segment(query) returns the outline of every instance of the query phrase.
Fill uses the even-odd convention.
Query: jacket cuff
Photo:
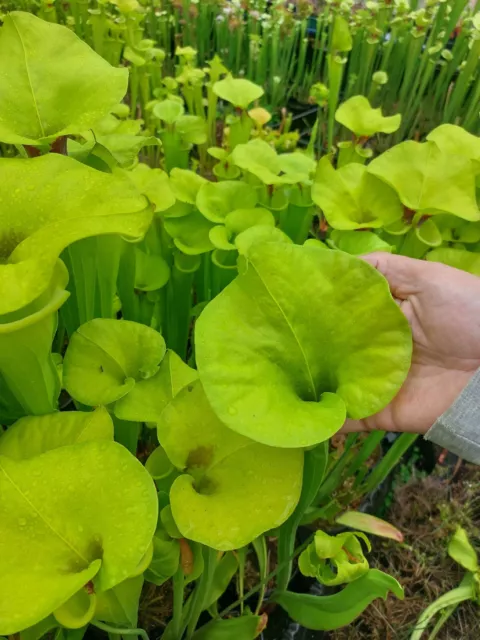
[[[480,370],[479,368],[468,384],[459,396],[444,414],[438,418],[434,424],[424,436],[426,440],[430,440],[460,457],[470,462],[480,465]]]

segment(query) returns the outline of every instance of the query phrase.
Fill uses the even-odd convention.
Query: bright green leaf
[[[153,115],[157,118],[170,125],[175,123],[179,117],[184,114],[184,107],[182,103],[175,100],[168,99],[156,104],[153,109]]]
[[[144,576],[146,581],[150,582],[159,586],[163,584],[175,574],[178,569],[180,557],[179,541],[171,538],[166,533],[160,529],[156,533],[153,539],[153,543],[154,549],[152,562],[146,571]]]
[[[78,401],[90,406],[104,405],[112,403],[128,393],[135,386],[136,382],[152,376],[157,372],[166,350],[165,342],[161,335],[153,329],[144,325],[124,320],[104,319],[94,319],[81,326],[71,337],[64,361],[63,376],[65,388]]]
[[[227,230],[232,234],[237,235],[250,228],[256,226],[268,226],[273,228],[275,225],[275,219],[272,213],[267,209],[256,207],[258,208],[246,209],[237,209],[228,214],[225,219],[225,225]]]
[[[228,181],[217,182],[219,183],[209,182],[204,183],[197,194],[196,204],[200,212],[209,220],[216,223],[223,223],[227,215],[237,209],[250,209],[254,208],[257,202],[257,196],[254,188],[244,182]]]
[[[208,138],[207,133],[206,123],[204,119],[198,116],[188,115],[183,115],[177,119],[175,129],[183,142],[187,144],[195,144],[200,145],[206,143]]]
[[[158,425],[158,438],[173,464],[185,473],[175,480],[170,493],[172,514],[182,536],[220,550],[230,550],[244,546],[262,533],[283,523],[293,511],[300,495],[303,461],[303,452],[299,450],[277,449],[256,443],[226,428],[217,418],[208,403],[200,383],[196,382],[182,390],[164,410]]]
[[[126,69],[113,67],[81,40],[68,28],[42,20],[29,13],[14,11],[5,16],[0,33],[0,58],[4,61],[2,74],[0,78],[0,141],[13,144],[37,144],[43,141],[51,141],[60,136],[82,132],[90,128],[123,98],[127,90],[128,73]]]
[[[101,621],[115,624],[121,626],[125,625],[133,628],[137,626],[138,618],[138,610],[141,593],[144,581],[143,576],[141,575],[125,580],[113,588],[97,594],[97,604],[95,614],[95,618]]]
[[[331,46],[333,53],[351,51],[353,43],[348,23],[345,19],[338,15],[333,18],[334,22]]]
[[[246,79],[235,79],[230,75],[225,78],[217,82],[213,86],[213,91],[221,99],[230,103],[234,106],[246,110],[251,103],[261,98],[264,94],[263,88]]]
[[[145,195],[155,206],[155,212],[165,211],[174,205],[176,200],[171,188],[168,175],[160,169],[152,169],[146,164],[139,163],[133,170],[127,173],[137,188],[139,192]]]
[[[433,262],[439,262],[458,269],[480,276],[480,256],[479,254],[463,250],[451,248],[439,248],[429,252],[426,256],[426,259]]]
[[[442,243],[442,236],[435,222],[431,219],[427,219],[419,222],[415,227],[415,233],[419,240],[431,247],[439,247]]]
[[[291,618],[303,626],[309,629],[326,631],[336,629],[348,625],[358,617],[372,601],[379,597],[386,599],[390,590],[398,599],[403,599],[404,595],[402,587],[395,579],[375,569],[371,569],[364,576],[349,584],[342,591],[330,596],[318,596],[288,592],[279,593],[274,596],[274,600],[288,613]]]
[[[361,95],[357,95],[350,98],[339,106],[335,114],[335,120],[351,131],[358,137],[370,137],[377,133],[394,133],[400,127],[402,115],[398,114],[388,117],[383,116],[381,108],[376,109],[372,108],[368,99]]]
[[[327,241],[331,247],[343,251],[352,255],[362,255],[377,251],[392,252],[394,247],[383,240],[373,232],[367,231],[342,231],[334,229]]]
[[[372,161],[368,166],[368,171],[395,189],[404,205],[415,212],[436,213],[450,213],[464,219],[473,221],[480,220],[480,213],[476,201],[474,164],[467,158],[442,152],[434,142],[419,143],[412,141],[406,141],[390,149]]]
[[[52,613],[58,623],[68,629],[79,629],[89,624],[94,616],[97,602],[95,593],[88,593],[86,589],[82,588]]]
[[[162,256],[154,254],[148,254],[141,250],[135,247],[134,251],[135,257],[135,289],[141,291],[155,291],[165,286],[170,278],[170,268],[165,260]]]
[[[448,553],[452,559],[468,571],[476,572],[479,567],[477,554],[469,540],[467,533],[462,527],[458,527],[455,533],[449,543],[448,548]]]
[[[228,251],[235,250],[235,244],[230,243],[231,234],[229,234],[225,226],[220,225],[212,228],[209,232],[209,238],[212,243],[216,249],[224,251]]]
[[[97,136],[97,142],[108,150],[117,163],[122,167],[130,167],[137,159],[139,153],[145,146],[158,146],[160,142],[157,137],[149,136],[150,137],[125,134],[116,134]]]
[[[427,140],[432,141],[443,151],[450,155],[457,154],[480,162],[480,138],[468,132],[460,126],[449,124],[443,124],[436,128],[427,135]]]
[[[192,171],[176,168],[174,168],[170,174],[170,185],[175,197],[182,202],[195,205],[198,192],[201,186],[207,182],[204,178]]]
[[[240,275],[205,308],[197,322],[195,339],[198,370],[208,399],[217,415],[228,427],[253,439],[273,446],[304,447],[323,441],[341,429],[346,415],[358,419],[375,414],[389,403],[399,390],[409,370],[411,353],[411,334],[407,321],[390,295],[387,282],[378,272],[365,262],[345,253],[278,242],[252,243],[246,253],[246,261]],[[244,235],[263,227],[253,227],[239,236]],[[347,300],[349,313],[344,314]]]
[[[193,212],[185,216],[165,219],[165,229],[169,235],[173,238],[175,246],[184,253],[190,255],[197,255],[211,251],[214,247],[209,237],[209,232],[215,225],[204,217],[198,210],[194,210]]]
[[[128,451],[115,442],[92,441],[55,449],[29,460],[15,461],[5,457],[0,457],[0,543],[2,548],[0,594],[0,633],[8,635],[35,624],[57,609],[93,578],[96,591],[112,588],[125,579],[134,571],[150,544],[157,522],[157,498],[154,485],[147,471]]]
[[[168,350],[160,365],[158,372],[154,376],[144,380],[138,381],[134,388],[125,396],[117,401],[115,405],[115,415],[122,420],[145,422],[158,422],[161,414],[165,408],[182,389],[193,382],[198,378],[197,372],[186,365],[178,355],[172,351]]]
[[[322,210],[328,222],[334,229],[345,230],[351,230],[363,228],[378,228],[392,223],[402,218],[403,214],[403,207],[398,197],[393,189],[368,172],[366,167],[358,163],[350,163],[336,170],[332,167],[328,156],[324,156],[319,163],[316,179],[312,188],[312,199]]]
[[[66,246],[83,238],[104,234],[120,234],[132,239],[140,239],[147,230],[152,218],[152,212],[144,196],[140,195],[130,181],[92,169],[70,158],[55,153],[27,160],[17,158],[0,159],[2,214],[0,221],[0,315],[14,311],[27,305],[40,296],[49,286],[58,257]]]
[[[49,450],[64,446],[92,440],[113,440],[113,423],[107,411],[100,407],[92,412],[62,412],[40,416],[30,416],[22,418],[9,428],[0,438],[0,454],[17,461],[37,456]]]

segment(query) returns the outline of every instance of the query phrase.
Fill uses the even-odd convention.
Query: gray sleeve
[[[468,461],[480,465],[480,368],[459,396],[451,406],[435,423],[425,435],[425,439],[430,440]]]

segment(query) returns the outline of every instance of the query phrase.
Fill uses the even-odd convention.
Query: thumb
[[[361,257],[378,270],[388,281],[393,296],[401,300],[405,300],[410,296],[420,292],[423,287],[423,283],[425,279],[425,272],[428,271],[431,264],[427,262],[384,252],[375,252]]]

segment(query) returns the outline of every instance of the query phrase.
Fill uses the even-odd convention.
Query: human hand
[[[387,278],[392,293],[411,326],[414,346],[411,368],[404,384],[394,400],[380,413],[360,421],[347,420],[342,432],[379,430],[418,433],[424,434],[456,399],[480,365],[480,278],[470,274],[439,263],[423,261],[386,253],[374,253],[363,257]]]

